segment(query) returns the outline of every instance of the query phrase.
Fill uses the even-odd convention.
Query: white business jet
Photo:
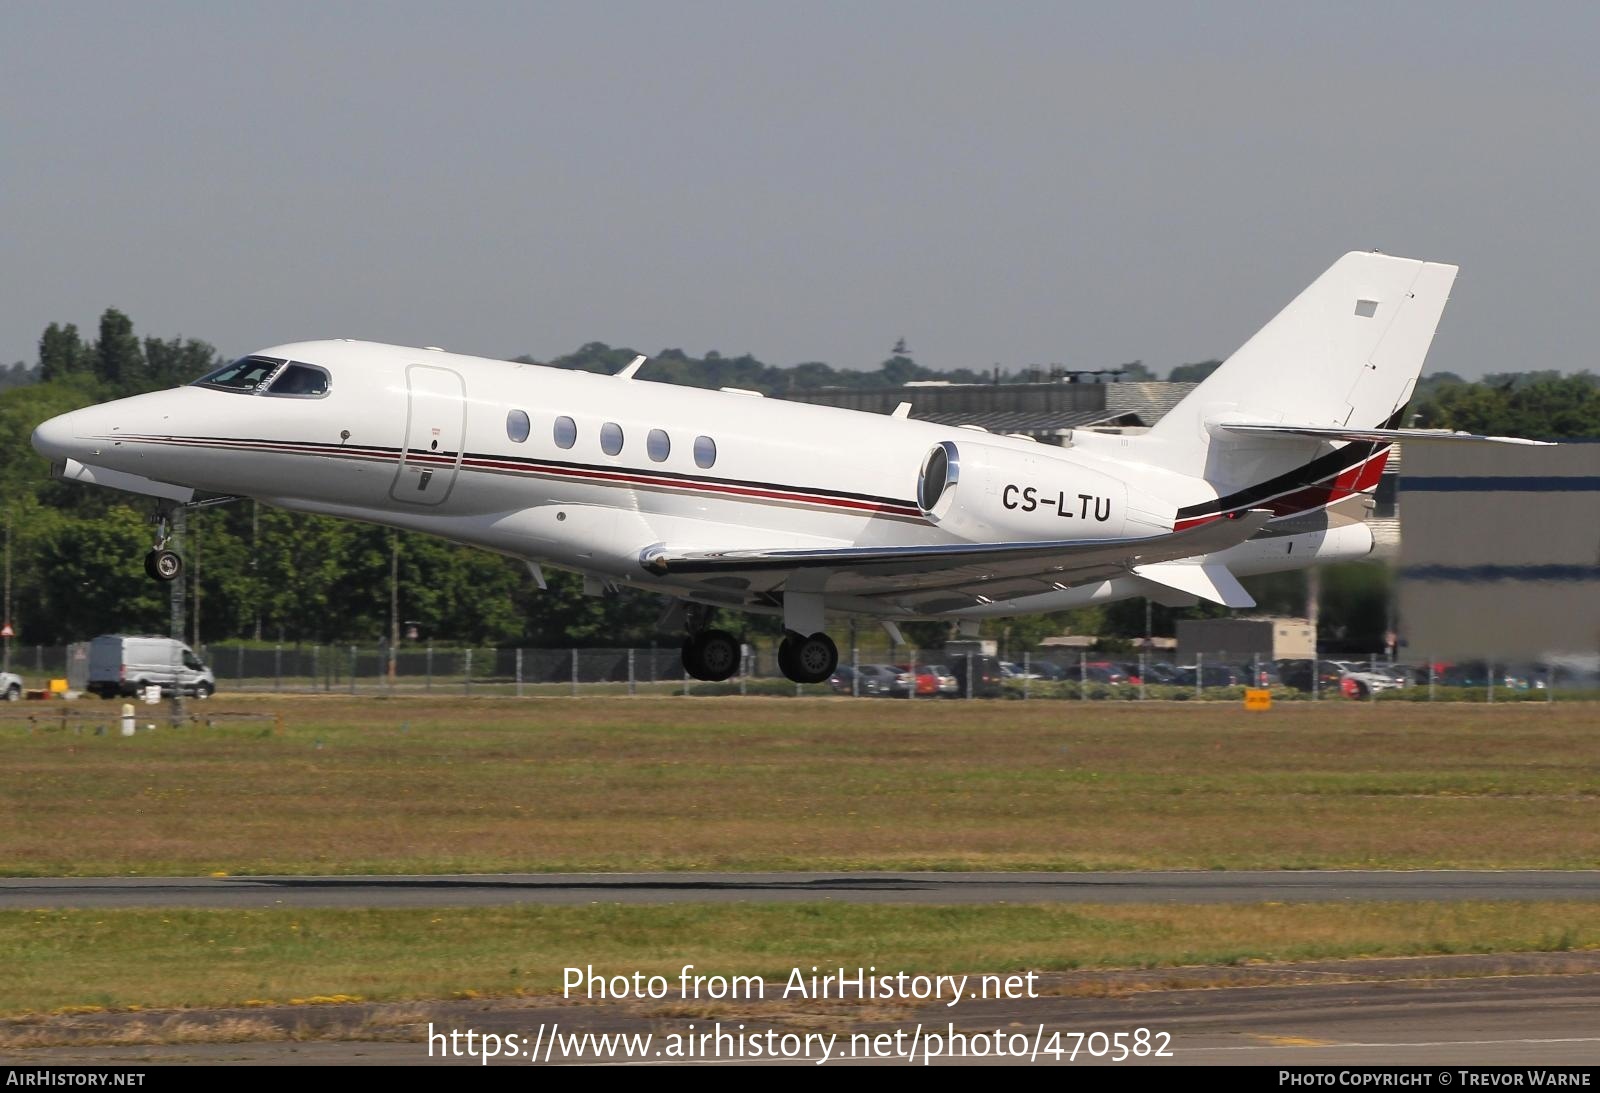
[[[883,620],[944,619],[964,623],[1133,597],[1182,606],[1204,599],[1239,608],[1254,603],[1236,577],[1365,556],[1374,542],[1364,519],[1390,444],[1397,439],[1502,440],[1395,428],[1420,372],[1457,268],[1364,252],[1344,256],[1144,435],[1075,432],[1060,446],[914,420],[904,404],[890,416],[636,380],[642,356],[612,377],[347,339],[283,344],[237,360],[185,386],[62,414],[37,427],[32,442],[60,477],[154,497],[158,535],[145,567],[158,580],[177,578],[183,562],[168,546],[168,520],[177,507],[232,497],[437,535],[525,560],[542,588],[544,564],[582,573],[587,592],[634,586],[671,597],[663,626],[684,630],[683,665],[696,679],[728,679],[741,660],[737,637],[704,625],[711,607],[782,614],[781,669],[796,682],[823,681],[838,663],[824,618],[847,615]]]

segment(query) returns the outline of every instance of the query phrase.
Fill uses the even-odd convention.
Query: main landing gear
[[[183,572],[183,561],[181,555],[167,547],[171,537],[171,509],[159,505],[152,520],[156,528],[156,541],[152,550],[145,556],[144,567],[148,577],[163,582],[170,582],[178,578]]]
[[[722,682],[737,674],[742,654],[741,644],[737,638],[722,630],[706,629],[692,634],[685,639],[682,649],[683,666],[690,677],[709,682]]]
[[[692,678],[712,682],[722,682],[734,676],[740,667],[741,644],[737,638],[725,631],[708,629],[690,635],[683,643],[682,656],[684,669]],[[783,674],[793,682],[811,684],[827,681],[837,667],[838,655],[835,643],[823,632],[808,637],[793,633],[786,636],[778,648],[778,663]]]
[[[826,633],[818,632],[807,637],[790,631],[779,646],[778,655],[779,665],[785,676],[794,682],[809,684],[824,682],[834,673],[838,662],[837,646]]]
[[[812,684],[825,682],[838,667],[837,645],[821,630],[822,614],[819,601],[811,612],[804,614],[797,611],[793,620],[786,615],[786,623],[791,623],[778,649],[778,664],[784,675],[795,683]],[[684,604],[679,608],[689,633],[681,649],[684,670],[693,678],[711,682],[726,681],[739,670],[742,653],[741,641],[727,632],[704,627],[709,610],[697,604]],[[792,624],[799,624],[806,630],[814,630],[808,636]]]

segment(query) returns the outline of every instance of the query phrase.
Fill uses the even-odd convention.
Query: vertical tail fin
[[[1205,476],[1219,487],[1234,488],[1291,470],[1319,447],[1319,441],[1218,435],[1208,426],[1219,421],[1359,428],[1390,427],[1412,393],[1458,270],[1455,266],[1355,251],[1342,257],[1151,429],[1148,459],[1191,474],[1203,467]]]

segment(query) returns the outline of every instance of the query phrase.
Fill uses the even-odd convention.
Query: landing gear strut
[[[692,678],[710,682],[722,682],[732,677],[739,669],[742,652],[740,643],[737,638],[721,630],[709,629],[691,634],[684,642],[682,650],[683,667]]]
[[[145,556],[144,567],[148,577],[163,582],[171,582],[179,577],[183,570],[183,560],[179,554],[166,547],[171,538],[170,509],[166,506],[158,506],[152,521],[156,528],[156,541],[152,550]]]
[[[818,632],[807,637],[790,631],[779,646],[778,659],[779,665],[785,676],[796,683],[810,684],[823,682],[832,675],[838,665],[838,653],[836,645],[826,633]]]

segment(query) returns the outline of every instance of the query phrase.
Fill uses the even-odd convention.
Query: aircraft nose
[[[73,412],[56,416],[42,423],[33,431],[31,441],[34,448],[39,454],[54,462],[70,457],[75,453],[78,447],[77,413]]]

